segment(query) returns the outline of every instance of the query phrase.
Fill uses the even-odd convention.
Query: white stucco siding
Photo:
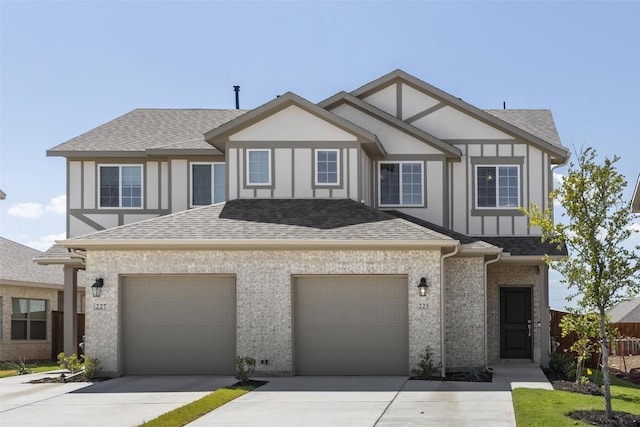
[[[502,132],[497,129],[471,117],[451,107],[443,107],[411,124],[441,139],[449,140],[464,139],[513,139],[510,135]]]
[[[96,196],[96,163],[93,161],[84,161],[83,164],[83,209],[95,209],[97,197]]]
[[[78,161],[70,161],[68,164],[68,177],[69,181],[68,184],[69,188],[67,196],[68,198],[68,204],[70,209],[82,209],[82,162]]]
[[[366,102],[394,116],[397,116],[397,91],[398,89],[397,84],[392,84],[370,95],[363,99]]]
[[[161,209],[169,209],[169,166],[168,162],[160,162],[160,201],[161,199],[160,205]]]
[[[308,149],[294,149],[294,156],[294,198],[309,198],[313,197],[312,184],[312,178],[310,172],[309,165],[311,165],[312,159],[312,150]]]
[[[348,105],[344,104],[332,110],[332,112],[372,132],[378,137],[388,154],[403,154],[416,155],[443,154],[441,151],[414,137],[367,114]]]
[[[74,216],[70,215],[68,217],[69,237],[74,237],[95,232],[97,230],[87,224]]]
[[[297,141],[306,140],[329,141],[357,141],[357,137],[324,120],[296,106],[290,106],[264,119],[233,134],[229,138],[230,141]]]
[[[232,148],[228,148],[226,154],[226,166],[227,200],[237,199],[238,197],[239,188],[238,179],[240,171],[239,169],[238,154],[238,149]]]
[[[146,209],[159,209],[159,168],[158,162],[151,161],[146,163],[146,178],[144,181],[146,184],[146,191],[144,192],[146,199]]]
[[[187,160],[175,159],[171,161],[171,212],[177,212],[185,210],[188,208],[188,199],[189,195],[188,186],[189,179],[188,175],[188,164]]]
[[[424,93],[419,91],[408,85],[403,83],[401,84],[402,112],[402,120],[409,118],[441,103],[440,101],[427,95]]]
[[[275,185],[273,194],[275,198],[293,198],[293,193],[292,158],[293,156],[292,149],[274,149],[275,173]]]
[[[102,277],[106,283],[99,301],[106,309],[95,310],[93,297],[87,296],[86,338],[87,352],[100,360],[102,369],[111,375],[120,375],[123,371],[121,345],[120,275],[157,274],[222,274],[236,276],[237,314],[237,354],[270,360],[269,365],[259,367],[264,375],[290,375],[293,369],[292,316],[292,285],[295,275],[361,275],[402,275],[407,277],[408,308],[409,368],[416,367],[420,355],[427,345],[431,347],[437,364],[440,358],[440,254],[438,250],[415,250],[397,251],[375,250],[351,251],[338,250],[332,251],[303,250],[289,251],[222,251],[210,250],[188,251],[89,251],[87,255],[87,277]],[[430,283],[428,302],[418,295],[416,285],[422,277],[427,277]],[[426,304],[426,309],[421,309],[420,303]]]
[[[84,216],[88,218],[89,220],[93,221],[101,226],[105,229],[115,227],[119,225],[119,214],[85,214]]]
[[[359,158],[358,162],[359,168],[359,201],[364,201],[366,205],[372,206],[373,204],[372,194],[373,190],[373,161],[367,156],[365,152],[361,150],[359,153]],[[351,197],[354,197],[353,193]]]

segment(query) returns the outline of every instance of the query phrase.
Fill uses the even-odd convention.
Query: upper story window
[[[271,150],[259,149],[248,149],[246,160],[247,185],[253,185],[266,186],[271,185]]]
[[[423,162],[418,162],[405,161],[401,162],[379,162],[379,206],[423,206],[424,193],[423,188]]]
[[[315,150],[315,185],[339,185],[339,154],[337,149],[333,149],[331,150]]]
[[[208,205],[225,201],[226,182],[225,163],[191,163],[191,206],[199,206]]]
[[[42,299],[12,298],[11,331],[11,340],[43,340],[47,339],[47,301]]]
[[[142,165],[101,165],[99,168],[99,187],[100,191],[99,200],[99,206],[102,208],[108,207],[113,208],[142,208]]]
[[[517,208],[520,206],[519,195],[519,166],[513,165],[490,166],[478,165],[476,168],[476,206],[479,208]]]

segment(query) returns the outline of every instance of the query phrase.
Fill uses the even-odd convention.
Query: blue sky
[[[291,2],[137,1],[45,2],[0,0],[1,37],[0,78],[0,187],[8,196],[0,205],[0,236],[43,250],[54,240],[65,237],[65,159],[46,156],[45,150],[136,108],[234,108],[233,84],[241,85],[241,108],[254,108],[289,90],[315,103],[343,90],[350,91],[398,67],[480,108],[501,108],[504,100],[509,108],[551,108],[563,143],[568,147],[594,146],[602,156],[620,155],[619,169],[630,183],[626,193],[629,199],[639,173],[640,145],[640,2]],[[552,275],[551,306],[562,309],[566,293]]]

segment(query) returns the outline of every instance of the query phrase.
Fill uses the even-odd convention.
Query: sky
[[[55,240],[65,238],[66,159],[46,156],[46,150],[136,108],[235,108],[233,85],[241,85],[240,108],[252,109],[289,90],[315,103],[343,90],[350,91],[398,68],[483,109],[515,108],[551,109],[563,144],[574,152],[582,147],[593,146],[601,157],[619,156],[618,169],[630,183],[624,195],[630,200],[639,173],[640,145],[640,2],[520,2],[343,1],[339,2],[95,1],[0,1],[0,188],[8,195],[0,204],[0,236],[45,251]],[[550,285],[551,307],[562,309],[568,292],[558,281],[559,276],[552,272]],[[640,244],[640,233],[628,245]],[[566,175],[566,167],[555,170]],[[634,227],[640,230],[640,217]]]

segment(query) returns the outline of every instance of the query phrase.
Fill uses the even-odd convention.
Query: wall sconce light
[[[426,296],[426,292],[428,285],[425,277],[422,277],[417,287],[418,287],[420,296],[422,297]]]
[[[91,287],[93,297],[100,297],[102,288],[104,286],[104,282],[103,278],[96,278],[96,279],[92,286]]]

